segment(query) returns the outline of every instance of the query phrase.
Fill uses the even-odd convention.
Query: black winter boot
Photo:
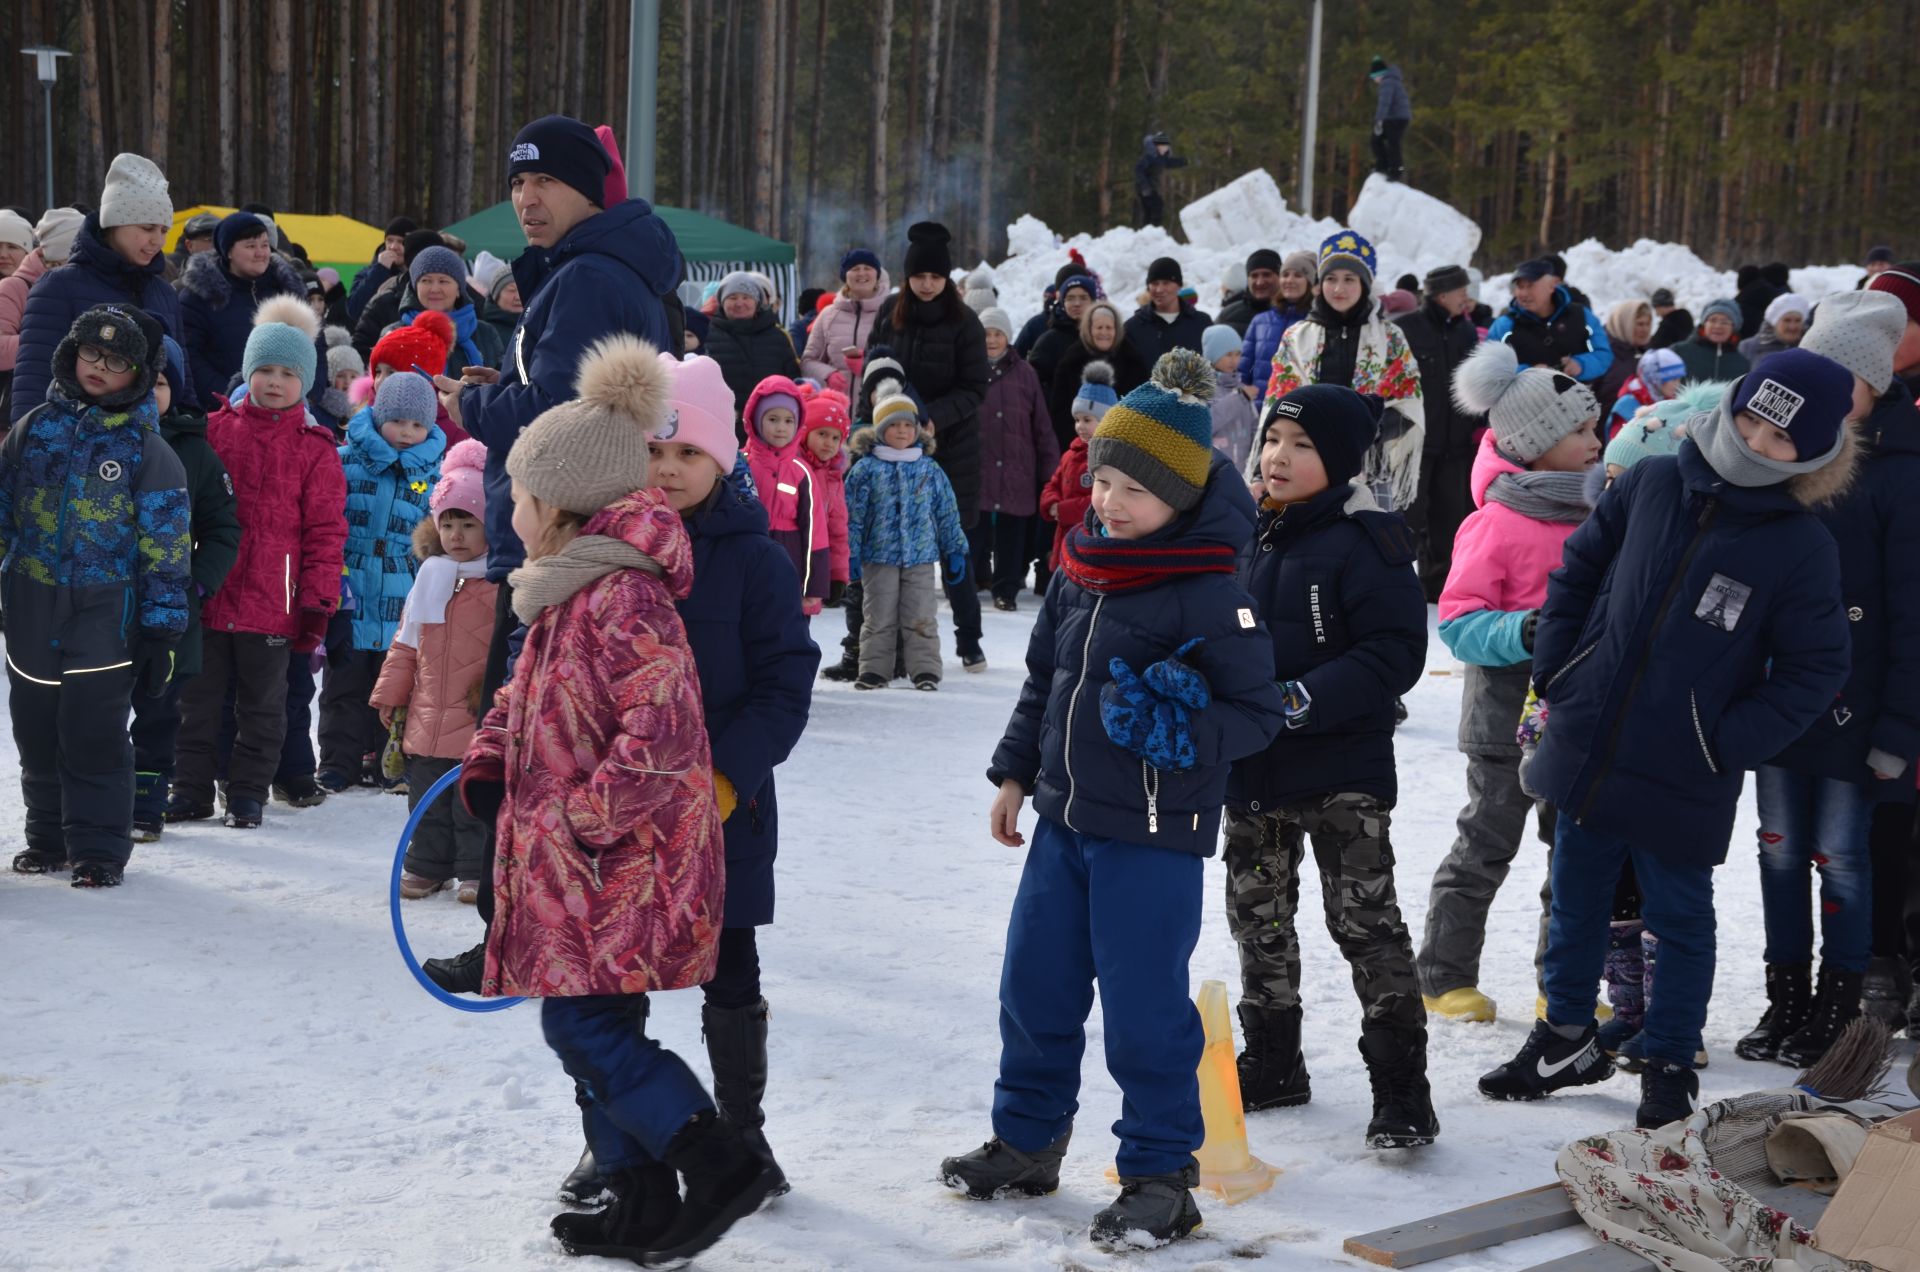
[[[1417,1147],[1433,1144],[1440,1130],[1426,1074],[1426,1037],[1424,1031],[1413,1033],[1380,1029],[1363,1032],[1358,1048],[1368,1069],[1373,1095],[1373,1115],[1366,1132],[1366,1146],[1373,1149]]]
[[[1070,1128],[1048,1147],[1028,1153],[1015,1148],[996,1136],[971,1152],[942,1160],[940,1178],[948,1186],[975,1200],[996,1200],[1010,1196],[1039,1196],[1053,1193],[1058,1188],[1060,1167],[1070,1143],[1072,1132]]]
[[[1638,1128],[1653,1129],[1690,1118],[1698,1107],[1699,1078],[1692,1066],[1654,1060],[1649,1062],[1641,1075],[1642,1093],[1633,1124]]]
[[[1301,1051],[1302,1009],[1297,1005],[1290,1008],[1269,1008],[1243,1001],[1237,1009],[1246,1046],[1236,1060],[1244,1112],[1305,1105],[1311,1098],[1309,1075]]]
[[[1806,1023],[1811,1013],[1811,966],[1802,964],[1792,965],[1768,964],[1766,968],[1766,988],[1769,1005],[1756,1027],[1735,1044],[1735,1053],[1746,1060],[1772,1061],[1778,1057],[1782,1043]]]
[[[1846,1025],[1861,1014],[1862,973],[1837,970],[1823,965],[1819,972],[1817,987],[1809,1017],[1799,1029],[1783,1039],[1776,1058],[1780,1062],[1796,1068],[1805,1068],[1817,1062],[1839,1037]]]
[[[563,1181],[557,1192],[558,1198],[566,1203],[584,1206],[602,1205],[612,1194],[610,1183],[600,1171],[592,1149],[584,1149],[576,1165]]]
[[[460,954],[449,958],[431,958],[422,963],[422,970],[435,985],[450,993],[479,993],[482,984],[484,969],[485,941]]]
[[[850,683],[856,679],[859,673],[857,650],[845,650],[839,662],[823,669],[820,674],[821,678],[833,682]]]
[[[1190,1191],[1199,1181],[1198,1165],[1191,1164],[1176,1174],[1120,1178],[1122,1189],[1117,1199],[1094,1216],[1088,1235],[1092,1243],[1114,1251],[1160,1247],[1191,1233],[1203,1219]]]
[[[762,1103],[768,1075],[767,1035],[770,1012],[764,997],[748,1007],[723,1009],[704,1004],[702,1011],[703,1031],[713,1075],[713,1094],[722,1118],[772,1169],[777,1180],[770,1195],[783,1196],[792,1189],[773,1156],[763,1131],[765,1118]]]
[[[1907,1026],[1907,1003],[1913,987],[1910,971],[1904,959],[1888,957],[1873,957],[1862,982],[1862,1013],[1883,1020],[1896,1035]]]
[[[158,842],[164,831],[168,787],[158,772],[135,771],[135,798],[131,837],[134,843]]]
[[[553,1217],[550,1227],[568,1254],[579,1256],[595,1255],[638,1260],[666,1233],[678,1217],[682,1206],[674,1168],[656,1162],[627,1171],[618,1172],[609,1182],[614,1198],[605,1209],[591,1213],[569,1212]]]
[[[675,1136],[664,1155],[667,1163],[684,1179],[684,1190],[680,1209],[671,1226],[637,1260],[645,1267],[682,1267],[696,1255],[712,1246],[734,1223],[757,1210],[771,1192],[775,1181],[775,1169],[749,1148],[711,1112],[702,1112],[689,1121]]]

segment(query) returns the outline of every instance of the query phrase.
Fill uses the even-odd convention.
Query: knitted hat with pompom
[[[242,380],[249,379],[260,366],[280,366],[294,372],[300,380],[302,397],[311,390],[315,377],[317,357],[316,342],[320,335],[320,321],[309,304],[301,297],[283,295],[273,297],[261,303],[254,315],[254,326],[245,346],[241,368]]]
[[[1102,418],[1089,445],[1089,470],[1105,466],[1120,470],[1179,512],[1197,506],[1207,483],[1213,458],[1210,402],[1217,382],[1212,368],[1200,353],[1178,347],[1161,356],[1148,381],[1128,394]]]
[[[486,501],[484,470],[487,453],[484,444],[469,437],[447,451],[441,463],[441,477],[429,496],[429,508],[434,519],[448,509],[464,512],[476,520],[485,521]]]
[[[598,341],[579,364],[575,399],[550,408],[535,419],[516,441],[505,464],[510,477],[543,503],[584,516],[595,514],[620,498],[649,485],[649,436],[659,430],[667,416],[673,386],[653,346],[622,332]]]

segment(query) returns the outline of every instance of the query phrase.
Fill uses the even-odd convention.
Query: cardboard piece
[[[1886,1272],[1920,1272],[1920,1113],[1920,1109],[1876,1125],[1817,1227],[1816,1246],[1824,1252],[1848,1259],[1863,1260]]]

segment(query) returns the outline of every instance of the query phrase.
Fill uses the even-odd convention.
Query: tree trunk
[[[1113,167],[1112,162],[1114,121],[1118,105],[1118,93],[1124,54],[1129,13],[1127,0],[1120,0],[1113,18],[1107,88],[1100,157],[1096,175],[1096,188],[1098,192],[1097,220],[1100,230],[1111,228]]]
[[[996,119],[999,73],[999,52],[1002,13],[1000,0],[985,0],[987,12],[983,107],[976,235],[980,253],[984,256],[993,254],[993,187]]]
[[[484,34],[481,28],[481,0],[461,0],[461,62],[458,143],[455,161],[456,178],[454,208],[454,220],[463,219],[474,211],[473,175],[478,158],[475,153],[479,83],[479,47]]]
[[[754,78],[753,120],[754,164],[750,225],[762,234],[771,233],[774,163],[774,114],[776,110],[778,50],[776,38],[780,11],[779,0],[760,0],[754,62],[759,72]]]
[[[938,165],[936,151],[936,120],[941,78],[941,52],[945,5],[954,0],[926,0],[924,65],[924,90],[917,150],[919,178],[916,184],[917,201],[909,204],[910,214],[931,216],[937,200]]]
[[[776,237],[792,238],[792,201],[793,169],[796,161],[795,134],[798,113],[794,104],[797,91],[799,32],[799,0],[783,0],[784,17],[780,36],[784,52],[784,65],[778,122],[780,137],[778,145],[780,179],[776,186]]]
[[[174,18],[171,0],[155,0],[153,26],[153,59],[151,112],[146,153],[165,172],[169,163],[173,89],[172,51],[174,32]]]
[[[965,240],[968,224],[961,207],[963,195],[960,183],[955,179],[951,162],[956,90],[956,26],[961,0],[945,0],[945,28],[942,38],[938,91],[933,95],[932,106],[935,122],[932,156],[933,178],[929,186],[929,206],[952,223],[957,239]]]
[[[355,140],[358,123],[357,79],[353,54],[353,0],[339,0],[335,28],[335,78],[337,85],[334,114],[335,172],[330,206],[335,210],[362,219],[373,213],[358,200],[362,189],[356,185]]]
[[[877,0],[873,28],[871,79],[873,87],[869,157],[870,241],[883,244],[887,217],[887,144],[890,95],[890,70],[894,0]]]
[[[694,124],[693,115],[696,103],[693,72],[695,0],[681,0],[682,36],[679,48],[680,70],[680,137],[679,178],[676,198],[682,206],[692,207],[696,200],[693,191]]]
[[[715,70],[713,58],[714,32],[714,0],[703,0],[700,134],[702,139],[700,150],[701,173],[699,202],[702,207],[711,207],[714,200],[715,168],[718,137],[714,124],[715,98]]]
[[[814,213],[818,178],[825,163],[820,147],[823,84],[826,78],[826,64],[829,0],[816,0],[816,35],[811,81],[807,153],[807,171],[802,216],[799,228],[802,264],[809,262],[814,246]]]
[[[83,0],[78,12],[79,42],[78,72],[81,118],[82,196],[97,204],[105,172],[105,163],[96,0]]]
[[[292,149],[291,138],[292,108],[290,54],[291,33],[291,0],[273,0],[269,6],[267,35],[268,97],[269,126],[280,142],[268,146],[267,201],[277,210],[286,206],[290,190]]]

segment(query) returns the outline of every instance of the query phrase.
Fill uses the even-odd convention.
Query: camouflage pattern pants
[[[1242,965],[1242,999],[1261,1007],[1289,1008],[1299,1004],[1300,956],[1295,920],[1306,839],[1311,836],[1328,930],[1351,968],[1354,989],[1363,1007],[1363,1029],[1424,1030],[1426,1021],[1416,983],[1410,939],[1397,902],[1389,836],[1390,810],[1374,797],[1356,794],[1332,794],[1257,815],[1228,811],[1226,829],[1227,913]]]

